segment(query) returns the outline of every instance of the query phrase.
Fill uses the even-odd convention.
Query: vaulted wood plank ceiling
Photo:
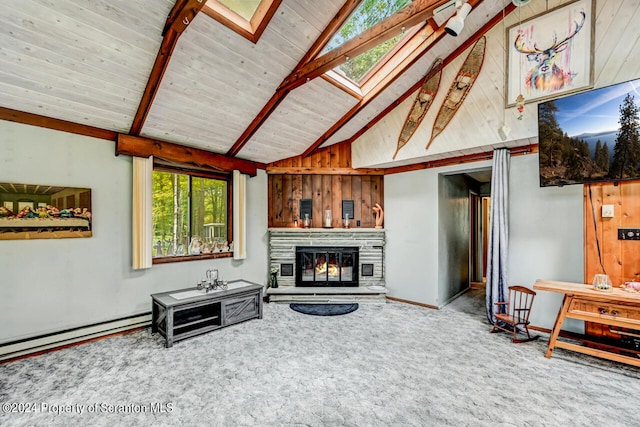
[[[460,38],[447,37],[432,18],[433,10],[447,0],[416,0],[406,9],[370,29],[363,36],[323,55],[319,52],[362,0],[282,0],[256,44],[202,12],[203,2],[196,0],[111,1],[107,0],[24,0],[0,3],[0,118],[66,129],[82,124],[75,131],[113,140],[118,133],[171,142],[262,163],[313,152],[318,147],[355,138],[410,95],[436,56],[453,59],[494,24],[514,9],[509,0],[490,1],[468,0],[473,7]],[[359,96],[321,77],[323,72],[415,23],[427,23],[413,42],[419,46],[399,67]]]

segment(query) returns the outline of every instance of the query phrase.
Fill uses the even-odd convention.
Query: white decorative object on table
[[[628,281],[630,282],[626,282],[620,286],[622,289],[628,292],[640,292],[640,282],[634,281]]]

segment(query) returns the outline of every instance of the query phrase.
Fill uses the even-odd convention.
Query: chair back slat
[[[528,324],[528,320],[535,295],[536,295],[535,291],[522,286],[509,286],[509,297],[508,302],[509,309],[508,313],[516,320],[518,324]]]

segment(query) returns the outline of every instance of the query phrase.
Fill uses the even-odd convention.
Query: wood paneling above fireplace
[[[328,209],[332,210],[333,227],[341,227],[342,200],[354,200],[354,216],[351,226],[356,227],[356,223],[360,220],[360,228],[374,228],[375,218],[372,208],[377,202],[383,206],[384,188],[384,177],[381,171],[376,169],[351,169],[351,148],[349,143],[340,143],[320,150],[308,157],[303,158],[299,156],[277,162],[268,167],[269,216],[268,221],[269,227],[294,227],[296,219],[301,228],[299,205],[301,199],[311,199],[313,203],[313,215],[311,228],[322,228],[323,211]]]

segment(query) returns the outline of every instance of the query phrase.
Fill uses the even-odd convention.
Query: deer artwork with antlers
[[[568,47],[571,40],[577,35],[584,25],[586,18],[585,11],[580,11],[581,22],[574,21],[575,28],[566,38],[561,41],[557,41],[557,34],[554,32],[553,42],[550,47],[541,50],[536,42],[533,43],[533,48],[526,47],[522,31],[519,32],[514,43],[515,49],[519,52],[526,55],[527,61],[534,64],[525,77],[525,84],[527,89],[547,92],[551,91],[555,91],[571,84],[576,73],[561,68],[556,62],[557,56],[561,53]]]

